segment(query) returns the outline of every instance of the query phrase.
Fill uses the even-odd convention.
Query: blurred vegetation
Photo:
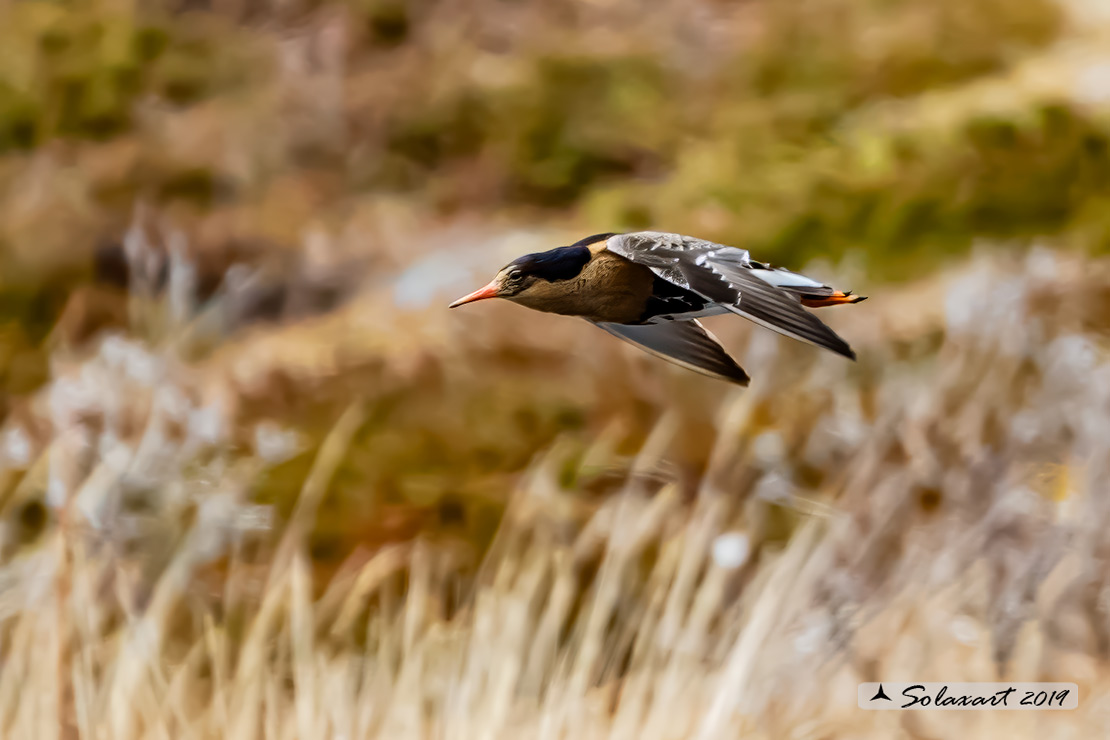
[[[343,12],[351,39],[344,62],[360,92],[337,112],[349,119],[350,136],[317,146],[339,148],[328,161],[358,190],[405,192],[443,208],[497,209],[517,205],[559,208],[587,201],[591,219],[615,228],[692,226],[690,210],[719,209],[712,236],[746,242],[787,259],[854,245],[882,257],[916,239],[955,246],[978,234],[1039,233],[1087,212],[1086,198],[1101,194],[1104,183],[1082,178],[1067,188],[1072,198],[1026,212],[1043,191],[1033,187],[1023,196],[1013,178],[1029,184],[1071,176],[1089,154],[1100,157],[1105,128],[1064,101],[1033,101],[1019,120],[971,121],[953,132],[896,132],[845,124],[873,104],[947,88],[997,72],[1055,40],[1063,21],[1056,2],[817,0],[801,3],[752,2],[742,19],[725,24],[727,42],[692,59],[673,59],[666,42],[634,24],[623,39],[608,31],[591,35],[569,4],[551,20],[537,9],[533,23],[554,20],[541,38],[442,39],[433,35],[445,16],[478,26],[481,21],[446,4],[389,1],[306,9],[307,13]],[[0,153],[31,150],[57,138],[103,140],[130,132],[143,105],[190,106],[215,96],[234,99],[246,83],[281,74],[272,57],[286,23],[279,13],[274,29],[211,10],[123,14],[96,0],[52,4],[14,4],[4,10],[0,80]],[[163,200],[210,198],[211,182],[240,180],[217,162],[197,162],[154,193]],[[293,145],[281,170],[314,170],[321,161]],[[960,182],[961,201],[946,208],[939,203],[955,180]],[[135,171],[136,186],[150,181],[151,173]],[[487,8],[522,15],[523,8]],[[361,83],[362,69],[377,78]],[[374,111],[360,101],[374,97]]]
[[[208,19],[182,24],[121,12],[110,4],[91,0],[61,3],[17,3],[5,8],[0,40],[5,50],[0,69],[0,153],[30,150],[58,137],[100,141],[127,133],[133,127],[136,102],[153,97],[174,105],[192,105],[216,92],[230,89],[243,73],[243,43],[233,26]]]
[[[137,303],[135,280],[97,267],[105,244],[119,252],[140,210],[166,226],[157,249],[168,260],[171,232],[184,234],[210,299],[244,243],[251,267],[299,250],[314,229],[351,235],[381,278],[405,268],[418,254],[414,234],[459,220],[555,225],[568,232],[653,228],[681,231],[748,247],[762,258],[800,268],[813,258],[849,259],[874,281],[917,277],[964,253],[980,237],[1026,242],[1048,235],[1098,251],[1110,245],[1110,128],[1105,111],[1073,99],[1067,83],[1047,94],[1008,84],[1006,76],[1076,32],[1055,0],[821,0],[701,4],[696,18],[679,2],[647,15],[632,4],[482,2],[465,8],[445,0],[352,0],[267,5],[220,1],[120,5],[100,0],[0,4],[0,414],[49,380],[51,351],[169,311],[166,273],[147,277]],[[311,440],[306,450],[265,475],[257,495],[289,508],[340,398],[367,387],[371,412],[342,467],[322,528],[337,531],[376,517],[379,506],[412,504],[457,521],[485,541],[516,472],[556,439],[584,440],[615,417],[647,421],[659,410],[630,398],[613,413],[589,411],[603,402],[533,377],[539,368],[502,347],[483,380],[459,380],[440,358],[427,375],[378,377],[359,366],[331,390],[290,380],[289,407],[277,412],[268,396],[252,414],[279,417]],[[289,299],[269,284],[247,312],[280,322]],[[1003,106],[969,106],[960,92],[998,83],[1007,91]],[[416,227],[389,232],[398,201]],[[274,286],[308,273],[286,263]],[[706,462],[695,454],[685,461],[695,472]]]
[[[1081,21],[1082,0],[661,0],[648,6],[634,0],[144,0],[0,0],[0,580],[7,596],[0,610],[0,723],[14,736],[105,736],[166,736],[408,736],[393,726],[470,736],[532,718],[549,732],[585,704],[644,715],[613,726],[677,736],[717,716],[728,696],[761,706],[762,737],[854,734],[825,682],[789,711],[777,699],[832,666],[855,682],[960,667],[969,681],[1021,677],[1107,685],[1105,470],[1110,263],[1085,256],[1110,249],[1110,24]],[[829,277],[872,300],[825,314],[860,354],[852,364],[734,321],[712,326],[756,379],[743,393],[637,353],[581,323],[497,305],[450,313],[442,305],[514,255],[599,231],[675,230],[750,248],[757,257]],[[465,673],[465,692],[440,689]],[[858,631],[873,612],[882,628]]]

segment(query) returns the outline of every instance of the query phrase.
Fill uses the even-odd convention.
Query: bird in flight
[[[572,245],[519,257],[501,269],[489,284],[453,302],[451,308],[488,298],[502,298],[536,310],[580,317],[658,357],[699,373],[747,386],[750,378],[697,318],[731,312],[780,333],[855,360],[850,346],[804,307],[814,308],[863,301],[865,297],[839,291],[799,274],[752,260],[747,250],[671,233],[645,231],[622,234],[607,233],[590,236]]]

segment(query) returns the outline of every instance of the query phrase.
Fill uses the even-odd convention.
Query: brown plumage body
[[[746,250],[667,232],[635,232],[627,234],[597,234],[571,245],[521,256],[504,267],[487,285],[453,302],[451,307],[497,297],[540,311],[584,318],[604,330],[655,355],[685,368],[740,385],[748,385],[749,376],[697,319],[701,317],[733,312],[761,325],[852,359],[856,358],[848,343],[805,309],[857,302],[864,299],[838,290],[800,274],[752,260]]]
[[[525,292],[507,299],[513,302],[539,311],[582,317],[592,321],[630,324],[638,322],[652,293],[655,276],[650,269],[610,252],[602,251],[595,254],[576,278],[553,282],[540,281]]]

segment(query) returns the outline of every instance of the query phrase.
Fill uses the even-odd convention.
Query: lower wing
[[[596,325],[617,337],[636,345],[651,354],[693,371],[747,387],[750,377],[727,353],[715,337],[695,320],[636,325],[597,322]]]

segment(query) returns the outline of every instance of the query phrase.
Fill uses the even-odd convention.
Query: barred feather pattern
[[[828,287],[789,272],[790,291],[771,283],[761,272],[773,272],[769,267],[752,261],[747,250],[682,235],[662,232],[636,232],[612,237],[605,242],[608,250],[646,267],[665,280],[702,296],[728,310],[774,331],[854,359],[854,353],[845,341],[801,305],[798,294],[803,288],[807,293],[818,294]]]

